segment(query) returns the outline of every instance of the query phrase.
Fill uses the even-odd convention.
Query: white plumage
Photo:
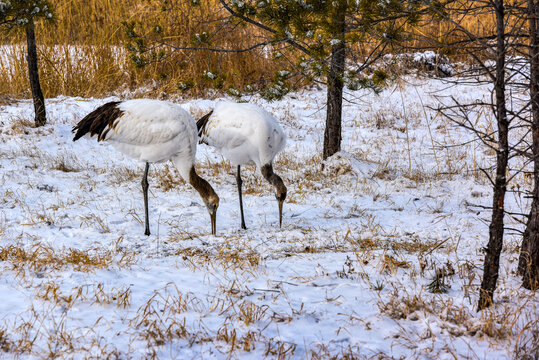
[[[196,124],[190,114],[178,105],[170,102],[147,99],[136,99],[122,102],[116,107],[123,113],[114,129],[108,132],[104,140],[108,140],[116,149],[129,156],[144,162],[157,163],[172,160],[184,180],[189,181],[189,172],[195,161],[197,141]]]
[[[196,173],[194,166],[197,142],[197,128],[194,120],[189,113],[174,103],[155,100],[140,99],[120,102],[110,102],[96,109],[80,121],[73,129],[75,133],[74,141],[87,134],[91,136],[96,135],[98,140],[110,142],[116,149],[129,156],[146,163],[145,173],[142,182],[144,196],[146,221],[145,235],[150,235],[148,216],[148,184],[147,177],[150,163],[162,162],[171,159],[177,168],[181,176],[197,190],[203,199],[210,214],[212,226],[212,233],[215,234],[215,220],[219,199],[210,185]]]
[[[279,223],[282,224],[282,208],[287,190],[281,178],[273,172],[272,162],[275,157],[286,146],[286,137],[278,121],[268,112],[262,108],[252,104],[244,103],[218,102],[213,111],[200,119],[197,124],[201,141],[219,150],[233,164],[238,166],[237,173],[237,178],[240,206],[242,228],[246,228],[244,219],[241,188],[242,182],[240,173],[241,165],[253,163],[260,169],[263,176],[275,187],[276,195],[279,205]]]
[[[286,137],[280,125],[274,117],[264,109],[253,104],[245,103],[219,102],[214,109],[201,136],[202,141],[218,149],[234,165],[244,165],[253,162],[260,168],[264,165],[272,162],[275,156],[284,149],[286,142]]]

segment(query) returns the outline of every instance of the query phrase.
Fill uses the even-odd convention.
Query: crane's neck
[[[286,197],[287,188],[286,188],[281,177],[273,172],[272,163],[265,165],[261,167],[261,172],[263,176],[268,182],[274,186],[276,193],[276,197]]]
[[[192,186],[198,191],[203,200],[208,211],[210,215],[211,223],[212,234],[215,235],[216,233],[216,215],[217,209],[219,205],[219,198],[212,187],[207,181],[202,178],[197,174],[194,166],[192,166],[189,173],[189,181]]]
[[[192,166],[189,173],[189,182],[198,192],[204,201],[205,203],[209,200],[213,198],[218,198],[218,197],[211,185],[204,179],[199,176],[196,171],[194,166]]]

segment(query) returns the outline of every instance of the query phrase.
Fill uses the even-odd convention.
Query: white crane
[[[97,141],[108,141],[119,151],[135,159],[145,162],[145,169],[142,185],[144,195],[145,215],[145,235],[150,235],[148,215],[148,178],[149,164],[171,160],[175,165],[183,179],[189,182],[199,193],[203,200],[210,215],[212,235],[216,233],[216,214],[219,203],[219,198],[209,183],[198,175],[194,167],[197,141],[197,132],[196,123],[189,113],[176,104],[158,100],[139,99],[126,101],[110,102],[99,107],[81,120],[73,129],[75,141],[86,134],[97,137]]]
[[[284,132],[276,119],[267,111],[255,105],[246,103],[218,102],[213,111],[207,114],[197,121],[197,126],[199,133],[200,141],[218,149],[233,165],[237,165],[237,179],[241,217],[241,228],[246,229],[243,210],[242,195],[241,165],[255,163],[260,170],[264,178],[274,187],[279,209],[279,223],[282,227],[282,214],[283,204],[287,194],[287,189],[280,176],[274,173],[272,163],[275,156],[285,147],[286,139]]]

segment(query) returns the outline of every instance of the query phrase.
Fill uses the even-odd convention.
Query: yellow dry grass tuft
[[[13,345],[5,328],[0,328],[0,351],[6,353],[10,351]]]
[[[165,192],[175,189],[182,185],[186,185],[186,183],[181,177],[174,166],[172,166],[167,163],[160,167],[155,169],[154,175],[158,182],[157,186],[161,188]]]
[[[235,249],[230,249],[226,246],[222,245],[208,251],[197,248],[186,248],[178,250],[175,254],[183,257],[181,258],[194,268],[199,268],[207,266],[219,267],[224,270],[230,270],[253,273],[258,270],[263,261],[260,254],[255,252]]]
[[[27,269],[36,272],[40,272],[48,270],[63,270],[69,267],[76,271],[87,272],[91,272],[98,269],[107,269],[115,266],[119,268],[128,267],[134,263],[134,253],[106,250],[96,250],[92,249],[82,250],[70,248],[58,250],[43,244],[37,244],[26,247],[15,245],[0,246],[0,261],[5,261],[13,270],[17,271]]]
[[[39,285],[37,289],[37,297],[51,302],[64,308],[71,308],[76,302],[88,302],[92,304],[105,305],[113,304],[120,308],[126,308],[130,306],[131,300],[131,289],[128,287],[105,289],[102,283],[90,285],[83,285],[75,287],[67,295],[60,290],[60,285],[52,280]]]

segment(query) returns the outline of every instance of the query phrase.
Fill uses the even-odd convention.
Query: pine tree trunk
[[[497,27],[496,61],[495,106],[498,130],[498,146],[496,160],[496,177],[494,182],[492,218],[489,228],[489,240],[486,251],[483,274],[478,305],[478,311],[490,306],[493,302],[493,294],[496,287],[498,276],[500,256],[503,244],[504,224],[504,203],[507,184],[506,173],[507,168],[509,151],[508,140],[508,133],[509,125],[507,115],[505,97],[505,45],[504,4],[503,0],[495,0],[495,8]]]
[[[333,45],[331,55],[329,72],[327,78],[327,102],[326,125],[324,137],[323,156],[324,160],[341,150],[341,128],[342,114],[343,84],[342,75],[344,71],[346,51],[346,45],[344,39],[345,25],[345,11],[343,9],[336,14],[335,23],[338,34],[338,38],[343,38],[339,42]]]
[[[35,37],[35,28],[33,20],[31,18],[29,23],[26,27],[27,49],[27,59],[30,84],[34,105],[35,115],[35,127],[44,126],[46,123],[46,113],[43,93],[42,92],[39,79],[37,53]]]
[[[528,8],[530,36],[531,41],[530,46],[530,91],[532,114],[532,150],[534,165],[534,186],[532,194],[532,201],[531,208],[526,228],[524,233],[519,260],[518,271],[523,277],[523,287],[530,289],[539,289],[539,1],[535,0],[528,0]]]

